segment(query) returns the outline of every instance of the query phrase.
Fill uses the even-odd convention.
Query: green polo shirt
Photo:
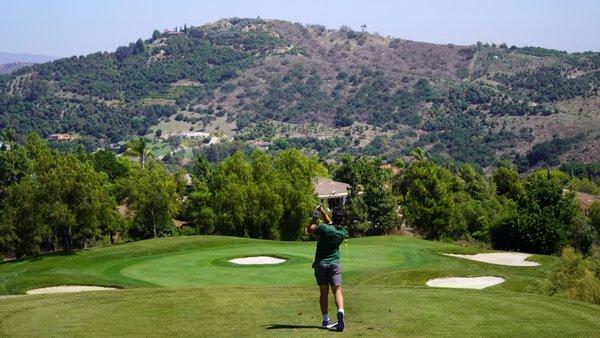
[[[340,255],[339,246],[348,235],[346,229],[332,225],[322,223],[317,225],[315,232],[318,237],[317,246],[315,256],[315,263],[340,263]]]

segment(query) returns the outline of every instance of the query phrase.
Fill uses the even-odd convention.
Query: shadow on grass
[[[322,326],[310,325],[302,325],[282,324],[272,324],[266,328],[267,330],[280,329],[313,329],[328,330],[328,328],[320,327]]]
[[[48,257],[60,257],[71,256],[75,255],[76,251],[59,251],[53,252],[44,253],[28,256],[17,258],[11,258],[1,261],[0,260],[0,264],[9,264],[21,262],[36,262]],[[78,251],[83,251],[82,249]]]

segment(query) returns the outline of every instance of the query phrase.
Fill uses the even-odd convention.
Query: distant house
[[[321,203],[321,204],[325,204],[331,209],[340,208],[344,206],[346,202],[347,197],[350,191],[350,185],[342,182],[335,181],[331,179],[325,178],[318,178],[314,183],[314,190]]]
[[[184,138],[195,139],[204,139],[202,138],[210,137],[210,134],[205,132],[180,132],[182,133],[175,134],[175,136],[179,136]]]
[[[79,138],[77,135],[75,135],[63,133],[64,134],[52,134],[48,136],[48,140],[52,141],[56,141],[63,142],[73,141]]]
[[[264,151],[268,150],[271,145],[271,142],[265,141],[257,140],[255,141],[251,141],[250,143],[259,149]]]
[[[590,207],[593,202],[598,201],[600,200],[600,196],[575,191],[575,200],[579,203],[579,207],[583,214],[587,216],[589,216],[590,212]],[[564,190],[567,191],[569,190]]]
[[[169,37],[170,36],[179,36],[184,35],[184,32],[180,32],[168,30],[166,30],[163,32],[163,36]]]

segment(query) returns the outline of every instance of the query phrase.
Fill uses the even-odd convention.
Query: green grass
[[[0,294],[18,294],[32,288],[63,284],[117,286],[127,290],[57,295],[25,296],[0,300],[0,336],[104,336],[127,335],[151,336],[180,335],[227,335],[246,336],[271,335],[319,335],[328,333],[313,327],[321,321],[311,266],[315,243],[265,241],[239,238],[202,236],[157,239],[60,255],[48,255],[0,264]],[[528,293],[548,277],[558,260],[553,256],[533,256],[542,265],[538,267],[505,267],[444,256],[439,253],[475,253],[476,249],[449,244],[397,237],[372,237],[350,240],[349,247],[343,249],[343,259],[346,306],[349,318],[347,333],[353,335],[486,336],[597,335],[600,331],[600,306]],[[478,276],[483,275],[503,276],[507,282],[484,290],[433,289],[423,286],[427,279],[446,276]],[[285,264],[271,266],[237,266],[226,262],[230,257],[269,254],[288,258]]]

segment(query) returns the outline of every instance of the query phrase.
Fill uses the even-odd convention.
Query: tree
[[[491,239],[495,248],[509,250],[517,250],[536,253],[553,254],[560,252],[562,247],[580,241],[576,220],[577,207],[571,193],[563,194],[563,183],[559,177],[539,172],[530,174],[523,183],[524,193],[518,200],[516,210],[512,213],[500,218],[497,223],[491,230]]]
[[[192,170],[192,178],[195,184],[197,182],[201,182],[204,184],[209,184],[213,174],[214,169],[206,157],[202,153],[197,157]]]
[[[161,35],[160,31],[155,29],[153,32],[152,37],[152,39],[153,41],[161,37]]]
[[[23,147],[16,144],[7,144],[11,146],[9,150],[8,147],[0,149],[0,200],[1,202],[2,191],[12,184],[17,182],[29,172],[30,166],[30,162],[27,157],[26,151]]]
[[[420,162],[425,161],[426,159],[425,151],[421,148],[416,148],[410,152],[410,154],[413,158],[415,161]]]
[[[594,182],[587,178],[573,178],[570,182],[569,184],[571,189],[575,191],[591,194],[596,195],[600,195],[600,186]]]
[[[313,179],[318,176],[326,176],[326,170],[316,159],[303,156],[297,149],[289,149],[278,154],[274,162],[274,167],[277,173],[279,183],[274,187],[278,194],[282,199],[283,210],[280,225],[281,238],[285,240],[297,240],[301,237],[304,228],[310,216],[311,211],[317,202],[313,189]]]
[[[596,231],[599,238],[600,238],[600,201],[596,201],[591,204],[589,211],[589,214],[590,224]]]
[[[146,53],[146,47],[145,43],[142,39],[138,39],[135,44],[133,51],[133,54],[136,55],[141,55]]]
[[[281,222],[284,208],[282,198],[277,192],[277,188],[280,183],[279,178],[273,167],[272,158],[265,153],[260,151],[254,151],[251,155],[251,159],[250,163],[252,167],[253,184],[248,188],[249,208],[254,212],[250,212],[247,221],[247,229],[249,236],[257,238],[276,239],[280,239],[280,233],[279,226]]]
[[[363,199],[359,194],[356,188],[351,188],[345,206],[345,216],[346,225],[351,236],[358,236],[362,235],[370,229],[368,208]]]
[[[393,197],[389,174],[386,170],[382,169],[380,160],[371,161],[364,157],[353,159],[349,156],[344,156],[342,159],[342,164],[335,173],[334,177],[338,180],[349,184],[355,188],[361,187],[363,194],[361,198],[366,207],[372,232],[379,233],[389,232],[398,225],[398,221],[396,210],[396,203]],[[348,207],[357,208],[356,212],[360,211],[359,202],[355,201]]]
[[[117,195],[121,201],[125,203],[134,214],[134,226],[129,230],[133,238],[145,238],[169,235],[173,225],[173,219],[178,210],[179,204],[177,193],[177,185],[172,175],[161,165],[155,162],[151,162],[146,168],[132,168],[128,177],[118,181],[117,186]]]
[[[142,168],[144,168],[147,159],[152,156],[151,150],[148,147],[145,139],[139,138],[134,140],[130,141],[126,144],[126,150],[124,154],[130,156],[138,157]]]
[[[405,176],[405,203],[403,209],[408,223],[420,231],[429,239],[437,239],[445,237],[458,238],[466,233],[466,223],[458,211],[453,198],[452,189],[454,179],[448,170],[437,166],[430,161],[416,163],[407,170]]]
[[[493,174],[492,178],[496,186],[496,191],[499,196],[505,196],[514,200],[517,200],[518,196],[523,192],[523,189],[519,179],[518,173],[507,164],[503,164]]]
[[[118,158],[112,151],[101,150],[94,153],[91,157],[92,164],[94,168],[97,172],[101,172],[106,173],[109,179],[114,181],[116,179],[124,177],[128,174],[129,168],[128,163],[126,159]]]
[[[215,214],[219,216],[216,225],[216,229],[217,233],[226,235],[247,236],[247,232],[245,228],[245,222],[249,212],[255,212],[249,209],[249,205],[250,201],[248,196],[249,184],[252,180],[252,168],[249,163],[245,160],[243,153],[239,151],[218,164],[215,174],[211,181],[211,189],[214,193],[213,197]]]
[[[42,247],[48,250],[70,250],[87,246],[89,241],[100,236],[110,216],[113,222],[118,222],[118,216],[115,211],[115,204],[108,192],[105,185],[106,178],[94,171],[89,163],[83,162],[73,155],[63,155],[56,152],[50,152],[36,137],[31,137],[25,146],[31,150],[33,174],[25,176],[18,182],[8,187],[1,219],[2,245],[4,249],[14,252],[16,256],[29,255],[39,252]]]

